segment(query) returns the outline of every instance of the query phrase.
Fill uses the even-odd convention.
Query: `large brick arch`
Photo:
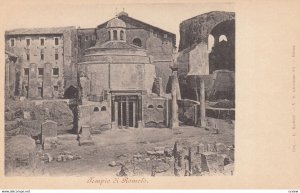
[[[231,12],[225,12],[213,11],[215,12],[211,12],[203,14],[197,16],[184,21],[180,24],[180,36],[179,51],[180,51],[198,43],[203,42],[207,43],[209,34],[211,33],[213,29],[221,23],[225,21],[235,20],[235,13]]]

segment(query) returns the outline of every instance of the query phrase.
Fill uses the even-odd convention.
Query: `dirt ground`
[[[138,154],[142,155],[143,160],[147,159],[148,156],[146,152],[152,150],[156,147],[168,147],[173,148],[175,141],[178,140],[185,146],[192,146],[194,152],[198,143],[223,143],[228,146],[234,144],[234,128],[233,124],[229,124],[224,121],[219,134],[215,134],[214,131],[196,127],[188,126],[182,126],[173,130],[168,128],[146,128],[140,129],[136,128],[126,129],[119,129],[109,130],[97,135],[92,135],[92,138],[95,144],[90,146],[78,146],[77,135],[66,134],[58,137],[59,141],[57,148],[50,150],[39,150],[43,153],[49,153],[54,159],[58,156],[60,152],[67,151],[75,154],[80,155],[81,159],[71,160],[64,162],[58,162],[54,160],[49,163],[38,163],[35,167],[34,175],[59,176],[80,176],[103,175],[116,175],[119,170],[120,172],[120,166],[110,167],[109,164],[113,161],[120,162],[132,159],[134,155]],[[141,161],[139,164],[143,171],[143,175],[150,175],[153,162],[148,157],[147,161]],[[160,175],[173,175],[172,171],[171,170]],[[32,172],[18,173],[24,175],[28,174],[33,176]],[[17,173],[10,175],[18,175]]]

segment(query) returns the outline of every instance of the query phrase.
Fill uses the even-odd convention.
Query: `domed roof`
[[[108,21],[106,28],[113,28],[117,27],[126,28],[126,26],[125,22],[121,20],[116,17],[112,19],[113,20]]]

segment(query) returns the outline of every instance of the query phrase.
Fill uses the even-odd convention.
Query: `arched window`
[[[147,107],[151,109],[155,107],[152,105],[148,105],[149,106]]]
[[[99,108],[98,107],[94,107],[94,112],[98,112],[99,110]]]
[[[159,109],[163,109],[163,106],[162,105],[158,105],[157,108]]]
[[[102,108],[101,106],[101,111],[106,111],[106,107],[104,105]]]
[[[111,33],[112,32],[108,31],[108,39],[110,42],[111,38]]]
[[[124,31],[122,29],[120,32],[120,40],[124,40]]]
[[[117,30],[113,30],[113,40],[117,40]]]
[[[227,37],[224,35],[220,35],[219,40],[219,42],[226,41],[227,43]]]
[[[142,47],[142,44],[141,39],[137,38],[136,37],[133,41],[133,44],[137,46]]]

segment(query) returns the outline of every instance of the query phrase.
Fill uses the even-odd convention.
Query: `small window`
[[[13,47],[15,46],[15,39],[10,39],[10,46]]]
[[[43,98],[43,88],[42,87],[38,87],[38,96],[42,98]]]
[[[44,68],[38,68],[38,74],[39,76],[43,76],[44,74]]]
[[[120,40],[124,40],[124,31],[121,30],[120,33]]]
[[[45,45],[45,40],[46,39],[42,38],[40,40],[40,45],[43,46]]]
[[[158,105],[157,108],[159,109],[163,109],[163,106],[162,105]]]
[[[42,48],[40,55],[40,59],[43,60],[44,60],[44,50]]]
[[[101,111],[106,111],[106,107],[104,105],[102,108],[101,106]]]
[[[58,76],[59,74],[59,68],[53,68],[52,71],[52,75],[54,76]]]
[[[108,39],[110,42],[111,38],[111,34],[109,30],[108,32]]]
[[[30,61],[30,53],[27,53],[26,56],[27,61]]]
[[[24,76],[28,76],[29,74],[29,68],[24,68]]]
[[[58,60],[59,58],[58,49],[55,49],[55,60]]]
[[[141,39],[137,38],[136,37],[133,41],[133,44],[139,47],[142,47],[142,44]]]
[[[164,38],[167,38],[169,36],[166,34],[164,34]]]
[[[26,41],[26,46],[30,46],[31,42],[31,40],[27,38]]]
[[[54,91],[58,91],[58,86],[56,85],[53,86],[54,90]]]
[[[113,40],[117,40],[117,31],[115,29],[113,32]]]
[[[155,107],[152,105],[148,105],[149,110],[150,109],[153,109]]]
[[[96,40],[96,36],[94,35],[92,35],[92,39],[93,41]]]
[[[85,36],[85,41],[88,41],[89,39],[89,37],[87,36]]]
[[[99,112],[99,108],[98,107],[94,107],[94,112]]]
[[[28,86],[25,86],[26,93],[28,93]]]
[[[227,41],[227,37],[225,35],[221,35],[219,38],[219,42],[225,41],[226,43]]]
[[[55,43],[55,45],[59,45],[59,38],[57,36],[55,39],[54,37]]]

